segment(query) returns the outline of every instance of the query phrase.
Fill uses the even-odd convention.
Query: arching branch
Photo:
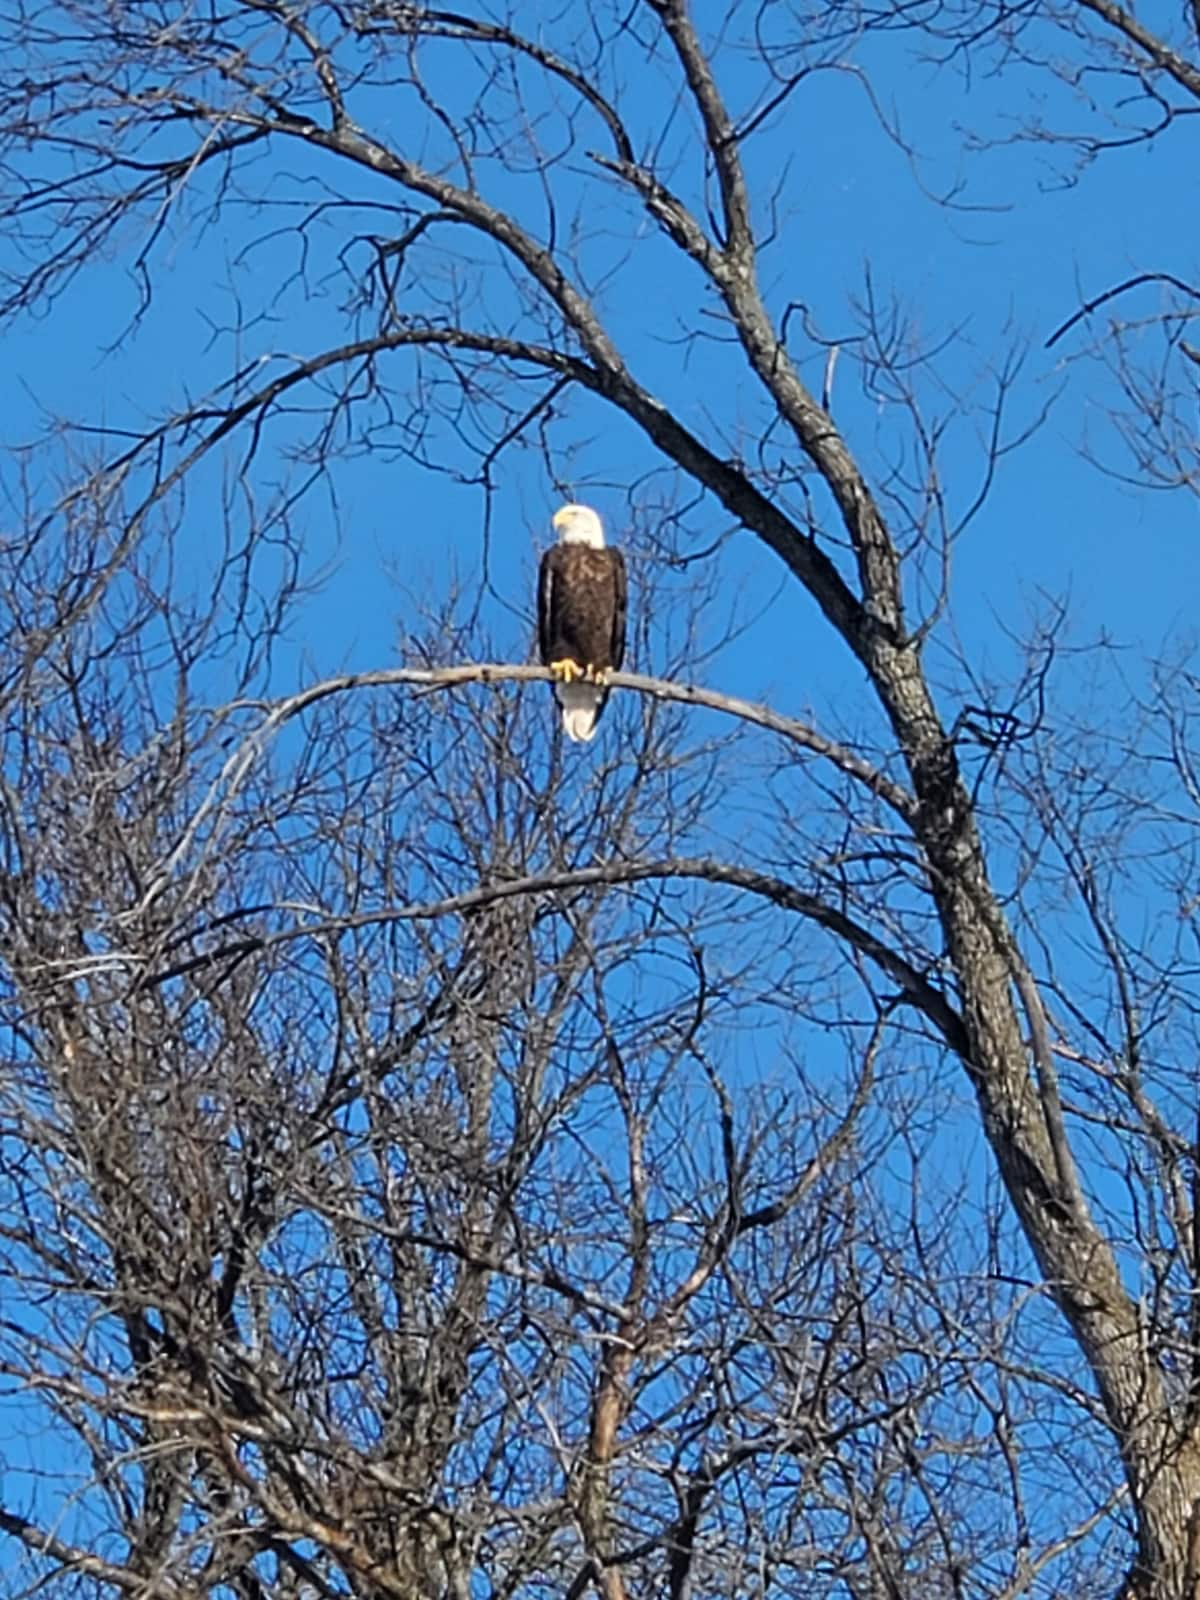
[[[279,730],[311,707],[334,696],[362,689],[408,686],[444,691],[466,685],[508,682],[552,682],[551,671],[541,666],[498,663],[470,663],[438,668],[398,667],[331,677],[272,704],[263,705],[263,722],[235,748],[143,897],[139,910],[144,910],[157,899],[185,859],[204,823],[239,790],[260,756]],[[788,718],[764,705],[700,687],[628,672],[613,672],[608,680],[612,687],[642,692],[660,700],[697,705],[767,729],[802,749],[827,760],[879,798],[909,825],[916,819],[916,804],[905,788],[851,750],[796,719]],[[223,708],[226,716],[246,707],[242,701]]]
[[[618,886],[663,879],[695,880],[742,890],[821,926],[866,958],[898,986],[904,999],[925,1015],[948,1046],[961,1056],[969,1056],[970,1048],[963,1020],[946,996],[923,973],[871,931],[834,906],[782,880],[755,869],[708,858],[677,858],[660,861],[610,862],[568,871],[523,876],[436,900],[306,921],[269,933],[251,934],[177,961],[151,974],[136,976],[140,985],[159,985],[186,974],[237,963],[248,956],[301,939],[323,938],[355,929],[404,922],[430,921],[466,912],[504,900],[602,885]],[[246,915],[261,915],[262,905],[249,910]]]

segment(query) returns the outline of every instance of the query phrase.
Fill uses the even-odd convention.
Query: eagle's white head
[[[585,505],[572,503],[563,506],[553,515],[552,524],[562,544],[581,544],[596,549],[604,548],[605,542],[602,522],[598,514],[591,508]]]

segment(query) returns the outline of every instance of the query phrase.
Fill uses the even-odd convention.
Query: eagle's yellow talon
[[[549,663],[549,669],[555,678],[567,684],[586,675],[584,670],[572,658],[564,658]]]

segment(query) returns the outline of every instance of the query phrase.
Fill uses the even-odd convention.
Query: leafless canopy
[[[58,428],[16,460],[0,584],[0,952],[5,1040],[0,1082],[0,1522],[8,1595],[331,1597],[835,1597],[1200,1597],[1200,1221],[1197,1217],[1195,683],[1181,665],[1091,718],[1062,661],[1062,614],[1038,624],[1010,681],[992,681],[949,626],[952,558],[1005,457],[1040,420],[1009,415],[1016,363],[1001,360],[968,409],[896,312],[868,290],[853,334],[833,340],[771,255],[793,205],[788,176],[758,162],[758,136],[791,123],[814,74],[853,73],[858,43],[901,34],[927,58],[1132,82],[1169,131],[1200,104],[1200,11],[1161,37],[1112,2],[690,10],[679,1],[458,12],[400,3],[77,4],[4,6],[0,86],[0,308],[12,321],[57,314],[101,260],[131,266],[130,341],[172,314],[173,263],[190,248],[228,274],[229,313],[160,416]],[[527,473],[547,504],[599,433],[628,496],[639,640],[588,758],[565,757],[521,619],[495,604],[505,472]],[[481,490],[480,585],[406,600],[399,666],[292,673],[289,628],[313,611],[302,518],[353,461]],[[729,692],[706,671],[747,628],[722,579],[734,545],[751,548],[813,650],[850,663],[854,705],[842,718]],[[1196,488],[1194,291],[1176,274],[1159,388],[1091,301],[1080,311],[1132,402],[1119,420],[1143,478]],[[1096,96],[1090,160],[1119,138],[1132,101]],[[970,461],[946,442],[964,421],[979,445]],[[679,283],[668,318],[645,285]]]

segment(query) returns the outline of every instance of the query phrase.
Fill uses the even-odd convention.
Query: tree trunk
[[[1193,1438],[1139,1483],[1136,1468],[1127,1468],[1133,1488],[1138,1528],[1138,1558],[1123,1585],[1117,1600],[1200,1600],[1200,1444]]]

